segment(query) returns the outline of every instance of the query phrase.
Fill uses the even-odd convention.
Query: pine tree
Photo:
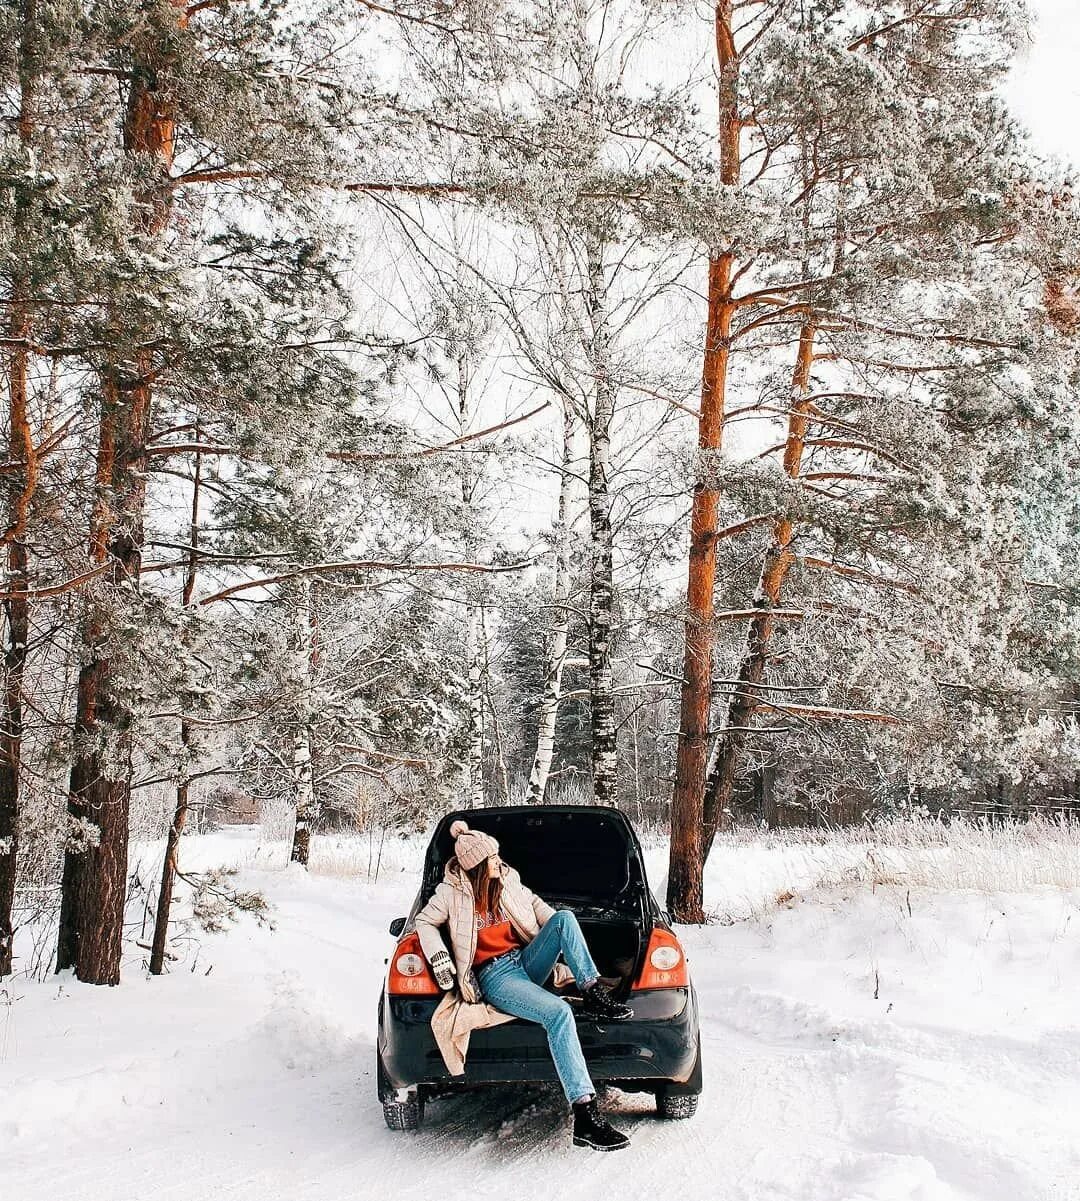
[[[849,364],[854,375],[886,364],[817,343],[870,335],[878,353],[891,338],[917,346],[983,346],[990,358],[1008,342],[985,339],[943,313],[914,313],[904,285],[965,275],[978,239],[1003,216],[981,202],[978,187],[999,188],[1010,151],[1008,133],[988,95],[1012,36],[1007,17],[989,6],[955,21],[904,19],[872,36],[840,4],[822,3],[790,12],[764,11],[741,31],[745,44],[736,45],[734,6],[717,7],[721,108],[721,180],[733,189],[752,164],[743,193],[748,204],[759,194],[769,216],[752,235],[741,228],[710,268],[710,309],[699,445],[717,451],[725,414],[723,395],[734,365],[754,359],[767,371],[780,339],[796,341],[795,366],[787,388],[788,437],[779,445],[786,477],[843,509],[874,483],[875,463],[897,465],[885,439],[875,438],[858,412],[848,417],[846,400],[872,405],[875,389],[820,364]],[[691,580],[679,755],[674,798],[669,906],[687,920],[701,920],[700,865],[731,797],[752,713],[767,705],[771,711],[813,717],[815,707],[769,697],[764,674],[785,580],[792,565],[797,525],[773,505],[747,510],[721,529],[719,502],[724,472],[715,463],[700,474],[692,527]],[[773,532],[751,608],[752,620],[706,782],[703,770],[709,724],[717,542],[771,523]],[[846,567],[826,554],[801,558],[823,570],[872,579],[875,572]],[[892,721],[866,706],[823,715],[855,721]],[[830,470],[808,469],[829,452],[841,462]],[[910,383],[912,367],[900,360],[895,372]]]
[[[287,227],[281,191],[332,173],[353,96],[347,87],[325,88],[325,58],[309,37],[333,17],[327,10],[289,28],[268,12],[200,10],[193,16],[171,2],[110,12],[101,32],[101,72],[123,80],[123,111],[110,113],[122,131],[123,159],[103,158],[114,190],[114,258],[97,282],[99,351],[93,356],[99,379],[96,497],[90,516],[87,562],[97,581],[80,626],[85,660],[79,679],[70,801],[72,829],[90,834],[66,855],[57,962],[88,982],[115,983],[119,977],[134,726],[138,720],[138,701],[124,679],[136,652],[133,611],[139,604],[149,459],[156,421],[187,388],[214,388],[241,354],[268,355],[270,368],[248,377],[240,412],[258,398],[257,384],[278,366],[292,369],[317,356],[295,314],[283,314],[277,329],[259,328],[260,302],[242,312],[224,300],[199,313],[196,278],[215,265],[174,221],[175,213],[202,204],[197,188],[244,179],[266,201],[270,229]],[[304,281],[313,273],[306,260],[320,257],[310,243],[254,236],[230,222],[223,207],[217,264],[241,280],[255,278],[271,303],[277,282],[266,272],[267,247],[296,255]],[[215,317],[228,323],[215,331]]]
[[[40,512],[56,506],[56,476],[50,458],[61,446],[70,421],[58,426],[54,420],[58,381],[71,379],[70,360],[79,354],[79,337],[70,348],[57,346],[78,329],[90,289],[87,263],[109,248],[107,201],[88,178],[96,147],[69,118],[74,114],[92,126],[98,110],[93,86],[77,73],[84,52],[94,53],[95,43],[81,26],[78,9],[28,2],[4,8],[0,65],[6,94],[14,99],[14,110],[3,123],[0,178],[0,277],[3,281],[9,459],[15,470],[8,476],[3,529],[5,622],[3,728],[0,737],[0,967],[0,976],[11,969],[12,912],[20,831],[26,825],[24,776],[26,673],[34,620],[34,602],[42,593],[31,585],[31,543],[42,560],[64,539],[42,529]]]

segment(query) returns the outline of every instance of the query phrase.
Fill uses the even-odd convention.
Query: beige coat
[[[452,859],[444,876],[427,905],[416,915],[415,926],[425,957],[430,961],[436,953],[448,949],[441,931],[445,925],[456,973],[457,986],[446,993],[432,1018],[433,1033],[450,1073],[459,1076],[463,1071],[471,1031],[511,1020],[513,1016],[500,1012],[481,1000],[469,980],[476,949],[477,937],[474,900],[470,881]],[[502,864],[503,889],[501,904],[511,925],[524,942],[530,942],[555,911],[522,883],[516,870]],[[560,963],[555,970],[556,984],[570,979],[569,969]]]

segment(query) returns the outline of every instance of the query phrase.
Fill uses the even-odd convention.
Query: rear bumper
[[[700,1092],[697,997],[691,988],[633,993],[628,1000],[635,1012],[632,1020],[601,1025],[579,1017],[577,1028],[588,1068],[594,1081],[649,1087],[650,1083],[672,1082],[676,1091]],[[436,1043],[429,1023],[439,1000],[384,996],[380,1004],[379,1054],[384,1087],[391,1090],[452,1082]],[[558,1081],[542,1026],[517,1019],[489,1029],[475,1031],[471,1036],[463,1083],[468,1084]]]

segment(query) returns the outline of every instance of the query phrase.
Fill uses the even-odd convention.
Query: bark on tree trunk
[[[2,544],[7,547],[7,570],[5,583],[6,639],[4,666],[2,726],[0,730],[0,978],[12,972],[15,894],[19,840],[21,755],[23,731],[22,694],[29,632],[28,557],[25,538],[31,500],[36,490],[38,473],[37,454],[29,418],[28,351],[24,341],[31,333],[30,282],[24,272],[16,274],[11,287],[9,334],[13,343],[8,365],[9,415],[8,461],[22,466],[17,490],[9,505]],[[21,9],[21,34],[19,48],[19,110],[17,130],[22,151],[29,158],[31,152],[38,67],[32,42],[36,32],[37,13],[35,0],[24,0]],[[17,196],[12,220],[16,233],[25,225],[26,203],[21,190]]]
[[[177,786],[175,809],[168,833],[161,877],[149,968],[151,974],[157,975],[163,973],[174,883],[178,867],[179,844],[188,818],[190,782],[184,777]],[[192,606],[198,571],[198,552],[200,533],[200,495],[202,456],[196,451],[193,472],[193,490],[189,537],[190,548],[182,595],[182,603],[185,608]],[[182,764],[186,768],[193,736],[192,723],[182,716],[180,722],[180,733]],[[181,714],[185,713],[192,699],[183,694],[180,699]],[[194,433],[196,444],[200,437],[200,423],[196,417]]]
[[[82,757],[93,749],[83,744],[95,738],[97,699],[101,686],[102,665],[97,649],[104,635],[104,615],[91,606],[83,621],[78,638],[79,646],[92,657],[80,668],[76,691],[76,713],[74,723],[74,757],[70,774],[68,804],[69,838],[78,844],[65,850],[62,878],[56,965],[58,971],[76,967],[80,932],[85,919],[81,911],[82,896],[81,879],[85,863],[88,813],[78,789],[90,773],[82,768]],[[103,396],[100,418],[96,474],[96,494],[91,516],[89,540],[89,558],[94,567],[105,562],[109,521],[107,491],[112,485],[115,469],[115,407]]]
[[[793,522],[781,517],[773,524],[773,534],[764,559],[754,605],[760,612],[751,619],[735,685],[728,704],[725,724],[715,741],[707,782],[704,808],[703,859],[707,858],[717,829],[728,819],[740,754],[747,740],[747,731],[756,710],[768,695],[761,688],[768,659],[770,640],[777,620],[770,611],[780,606],[783,585],[795,556],[791,548],[794,532]],[[809,418],[810,377],[814,354],[815,330],[813,324],[807,323],[801,328],[796,366],[794,371],[783,467],[786,474],[794,479],[800,474]]]
[[[715,455],[721,447],[732,322],[735,310],[732,293],[735,259],[731,253],[711,256],[708,271],[708,304],[698,436],[700,463],[692,501],[683,676],[675,780],[671,808],[667,906],[676,921],[703,922],[703,862],[702,828],[707,763],[713,640],[713,601],[716,567],[716,541],[719,493],[713,480]],[[717,0],[714,19],[719,81],[719,142],[721,183],[737,186],[740,174],[740,117],[738,99],[739,60],[733,37],[733,0]]]
[[[9,648],[6,665],[4,726],[2,741],[3,762],[0,766],[0,977],[10,974],[13,966],[14,913],[18,848],[20,735],[21,727],[21,688],[18,682],[21,671],[12,660],[14,629],[9,620]]]
[[[468,760],[466,767],[466,786],[467,806],[473,808],[482,807],[484,802],[483,771],[484,747],[484,720],[483,657],[480,643],[479,606],[470,598],[466,605],[466,659],[468,690],[469,734]],[[466,582],[465,587],[470,588],[470,582]]]
[[[178,867],[178,853],[180,840],[186,823],[189,806],[189,782],[184,778],[177,787],[174,814],[168,832],[157,906],[149,967],[150,974],[159,975],[163,973],[167,946],[173,887]],[[182,723],[181,741],[186,751],[190,735],[188,723]]]
[[[9,462],[24,462],[23,487],[9,510],[11,537],[7,550],[6,644],[4,666],[2,726],[0,730],[0,977],[12,972],[15,894],[20,817],[20,772],[23,729],[22,692],[29,632],[29,606],[26,594],[28,561],[25,539],[26,509],[34,484],[34,449],[27,412],[27,353],[22,347],[12,351],[9,372],[9,417],[10,421]],[[12,303],[11,337],[24,338],[29,334],[29,319],[23,304]]]
[[[571,534],[569,516],[575,429],[576,423],[572,406],[568,402],[563,408],[563,446],[556,530],[555,578],[552,600],[553,615],[546,658],[543,690],[538,719],[537,745],[526,794],[526,804],[543,804],[553,759],[558,710],[561,694],[563,667],[567,650],[569,624],[570,558]]]
[[[294,778],[296,818],[290,857],[291,861],[307,868],[310,858],[311,829],[317,817],[317,808],[313,784],[311,750],[307,727],[300,726],[294,740],[292,761]]]
[[[468,754],[465,776],[467,804],[474,809],[484,805],[484,654],[481,644],[480,585],[468,578],[464,581],[466,629],[465,662],[468,687],[468,707],[469,721]],[[457,361],[457,396],[459,433],[464,436],[468,429],[470,413],[470,365],[467,355],[459,354]],[[463,446],[459,458],[459,466],[462,502],[465,513],[470,515],[474,497],[475,479],[470,448]],[[472,523],[470,518],[464,548],[466,561],[474,561],[476,544],[471,532]]]
[[[486,631],[485,607],[482,600],[478,607],[480,619],[480,634],[483,657],[484,677],[484,687],[488,710],[490,712],[497,774],[503,804],[507,805],[511,804],[511,793],[509,775],[504,750],[504,745],[498,711],[491,690],[491,675],[488,654],[489,643]]]
[[[590,324],[590,359],[596,381],[593,407],[589,423],[590,462],[589,467],[590,569],[589,649],[593,795],[595,803],[615,805],[617,801],[617,739],[611,641],[614,597],[610,475],[610,435],[617,390],[610,374],[610,343],[602,243],[591,237],[588,246],[588,305]]]
[[[73,966],[78,979],[89,984],[118,984],[127,875],[127,846],[131,772],[130,711],[113,678],[114,666],[107,643],[113,623],[108,609],[114,598],[99,599],[84,625],[82,641],[90,660],[79,673],[75,724],[76,751],[70,775],[69,816],[83,833],[92,833],[84,849],[71,849],[65,854],[57,962],[58,971]],[[135,380],[123,379],[115,368],[104,379],[97,481],[111,481],[115,514],[101,497],[91,535],[91,559],[96,563],[111,561],[110,584],[139,588],[150,403],[150,361],[140,357]]]
[[[124,906],[126,897],[128,822],[131,777],[130,710],[114,676],[115,665],[108,642],[116,627],[110,611],[120,584],[138,590],[141,559],[146,488],[146,454],[155,363],[151,352],[139,349],[128,367],[115,362],[103,372],[96,482],[98,493],[91,520],[88,554],[93,564],[112,563],[107,579],[113,595],[95,600],[81,630],[86,661],[79,678],[74,727],[76,747],[71,770],[68,812],[74,829],[91,835],[83,849],[69,846],[64,859],[56,970],[73,967],[77,978],[86,983],[114,985],[119,982]],[[135,238],[152,243],[167,226],[174,187],[169,178],[175,134],[175,101],[159,84],[159,71],[167,66],[158,34],[135,50],[139,59],[131,71],[123,133],[125,151],[149,160],[153,177],[138,199]],[[175,0],[177,26],[182,27],[188,18]],[[117,345],[123,345],[123,330],[117,329]]]
[[[296,818],[290,855],[290,860],[305,867],[309,865],[312,827],[318,819],[320,808],[315,792],[313,766],[312,724],[314,717],[311,695],[312,675],[318,665],[319,653],[315,604],[315,590],[311,581],[302,578],[298,582],[299,597],[295,615],[295,635],[300,674],[303,681],[300,709],[293,740],[292,757],[293,787]]]

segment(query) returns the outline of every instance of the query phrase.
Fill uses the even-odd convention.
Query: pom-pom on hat
[[[499,845],[496,839],[482,831],[470,829],[464,820],[458,819],[450,826],[450,833],[455,841],[455,854],[459,863],[463,869],[470,870],[486,859],[498,853]]]

